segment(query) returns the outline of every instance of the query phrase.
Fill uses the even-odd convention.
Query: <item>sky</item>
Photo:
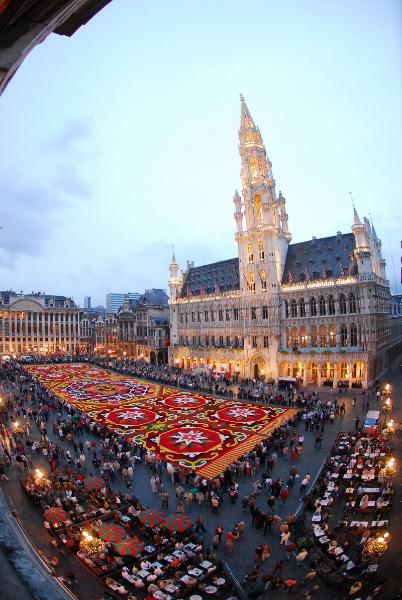
[[[151,287],[167,288],[172,245],[181,269],[188,258],[198,265],[236,257],[233,193],[241,189],[238,135],[240,108],[239,93],[243,94],[263,137],[278,188],[286,196],[290,230],[294,242],[350,231],[353,215],[350,190],[360,216],[370,214],[382,243],[392,290],[400,291],[402,220],[402,4],[397,0],[319,0],[251,0],[247,2],[234,0],[115,0],[70,39],[52,34],[29,55],[0,99],[0,234],[0,288],[71,295],[80,306],[89,294],[93,304],[104,304],[106,292],[142,291]]]

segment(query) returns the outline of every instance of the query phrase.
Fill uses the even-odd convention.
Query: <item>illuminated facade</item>
[[[18,295],[13,292],[0,292],[0,355],[8,355],[62,353],[75,353],[80,347],[80,323],[79,310],[71,298],[34,293],[26,295]]]
[[[239,135],[241,164],[242,197],[236,192],[234,198],[238,258],[198,267],[188,261],[186,270],[180,272],[174,254],[170,265],[170,338],[169,363],[186,368],[208,367],[234,376],[277,380],[284,377],[297,378],[305,384],[366,387],[387,368],[390,319],[389,314],[389,287],[385,273],[385,263],[381,254],[381,243],[367,219],[361,220],[355,210],[352,232],[291,245],[285,198],[276,192],[271,165],[260,134],[242,97]]]

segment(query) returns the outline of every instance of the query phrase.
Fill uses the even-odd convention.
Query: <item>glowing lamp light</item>
[[[367,559],[368,562],[376,562],[381,555],[387,550],[388,544],[387,538],[389,537],[389,533],[384,533],[383,535],[377,538],[368,538],[363,548],[363,557]]]
[[[40,481],[43,477],[43,474],[41,470],[37,468],[36,470],[35,468],[35,478]]]

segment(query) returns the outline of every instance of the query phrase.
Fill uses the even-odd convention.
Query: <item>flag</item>
[[[187,288],[187,297],[190,298],[192,297],[192,290],[189,288]]]
[[[325,268],[323,268],[322,273],[322,279],[326,279],[326,272]]]
[[[288,283],[293,283],[294,280],[292,274],[290,270],[289,269],[288,276]]]
[[[179,291],[180,290],[176,290],[176,300],[180,299],[181,295]]]
[[[305,279],[306,283],[309,283],[310,279],[310,275],[308,270],[306,266],[305,268],[305,273],[304,271]]]
[[[341,262],[339,262],[340,276],[343,277],[344,275],[344,271],[343,266]]]
[[[202,285],[199,291],[199,294],[202,296],[206,295],[206,291],[204,287]]]
[[[220,288],[217,282],[215,284],[215,293],[220,293]]]

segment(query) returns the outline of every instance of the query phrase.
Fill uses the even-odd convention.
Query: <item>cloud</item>
[[[55,167],[54,173],[52,179],[52,184],[56,191],[75,197],[87,198],[91,196],[91,190],[88,183],[79,173],[72,163],[64,163]]]
[[[53,151],[66,151],[73,147],[74,148],[82,142],[85,142],[91,140],[93,136],[92,131],[92,127],[90,121],[86,119],[73,119],[66,122],[61,130],[56,134],[45,142],[44,147]]]
[[[19,255],[38,256],[41,252],[45,241],[51,237],[52,229],[51,222],[52,216],[62,205],[60,197],[56,196],[43,186],[22,184],[15,178],[8,177],[0,172],[0,196],[2,200],[0,207],[0,225],[4,226],[0,231],[0,265],[11,268]]]

